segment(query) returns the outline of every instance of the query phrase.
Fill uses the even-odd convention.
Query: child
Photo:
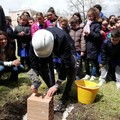
[[[120,30],[120,18],[118,16],[116,24],[116,28],[119,28]]]
[[[24,15],[28,17],[29,18],[30,17],[30,13],[26,11],[23,11],[21,15]]]
[[[56,25],[57,27],[67,32],[68,34],[69,32],[69,28],[68,19],[64,17],[59,17],[61,18],[58,18]]]
[[[101,25],[99,21],[100,19],[99,15],[95,8],[90,8],[87,13],[87,16],[88,20],[86,25],[83,30],[84,36],[85,34],[86,46],[86,58],[85,62],[86,72],[86,76],[82,79],[90,79],[91,81],[96,79],[96,74],[98,73],[99,75],[99,68],[98,59],[98,55],[100,50],[101,36],[100,29],[101,31]],[[90,62],[92,66],[92,73],[90,73]],[[91,79],[90,77],[91,75]]]
[[[35,21],[33,17],[30,17],[28,20],[30,26],[32,26],[33,25]]]
[[[105,81],[105,79],[107,75],[108,71],[107,66],[108,68],[108,64],[114,66],[115,70],[116,81],[116,85],[117,89],[120,89],[120,52],[119,54],[120,48],[120,29],[115,29],[111,31],[111,36],[109,39],[108,36],[104,42],[102,49],[102,53],[101,58],[102,56],[101,60],[100,67],[101,74],[99,78],[99,85],[102,85]]]
[[[54,27],[56,25],[56,21],[58,18],[58,16],[57,16],[53,7],[50,7],[47,12],[47,20],[46,21],[47,27]]]
[[[109,22],[108,29],[111,30],[116,29],[116,25],[117,19],[115,15],[111,15],[109,18]]]
[[[77,55],[76,53],[77,63],[77,68],[76,79],[80,79],[81,75],[80,77],[80,73],[82,73],[82,68],[81,70],[82,66],[81,56],[84,56],[85,54],[86,46],[85,39],[82,39],[82,34],[83,30],[80,26],[79,24],[78,26],[78,19],[77,19],[74,17],[72,17],[70,21],[70,27],[71,25],[70,32],[69,33],[71,37],[74,41],[76,51]]]
[[[76,12],[71,16],[77,19],[77,22],[76,20],[78,27],[79,25],[82,29],[84,27],[84,23],[82,23],[82,19],[80,13],[78,12]]]
[[[26,62],[28,69],[30,68],[30,64],[29,51],[29,45],[31,40],[31,36],[30,27],[28,21],[28,17],[26,15],[22,15],[20,18],[21,20],[21,24],[17,24],[19,25],[15,27],[14,34],[15,34],[17,38],[18,52],[18,56],[20,56],[20,60],[23,66],[25,63],[23,62]]]
[[[7,72],[11,72],[10,79],[10,81],[18,81],[18,74],[22,71],[23,71],[24,68],[23,65],[21,65],[20,61],[15,57],[14,50],[12,47],[11,45],[10,47],[10,40],[8,36],[5,32],[1,31],[0,32],[0,76]]]
[[[15,46],[16,48],[15,43],[15,39],[14,41],[15,37],[13,31],[13,29],[11,25],[11,23],[12,21],[10,16],[6,16],[6,32],[8,35],[11,41],[11,45],[13,45],[14,52],[16,50]]]
[[[102,38],[103,41],[102,42],[105,40],[107,36],[107,35],[109,32],[108,26],[109,22],[108,18],[104,18],[103,20],[102,18],[102,28],[100,32],[101,32]]]
[[[44,23],[44,18],[42,13],[41,12],[37,12],[39,13],[36,13],[36,21],[31,27],[31,31],[32,37],[33,35],[37,30],[41,29],[45,29],[47,26],[45,22]]]

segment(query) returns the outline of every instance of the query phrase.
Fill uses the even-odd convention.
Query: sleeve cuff
[[[41,84],[41,82],[35,81],[31,84],[36,88],[34,89],[38,89]]]
[[[11,67],[12,65],[12,61],[8,61],[10,62],[5,62],[3,63],[5,67],[6,66]]]

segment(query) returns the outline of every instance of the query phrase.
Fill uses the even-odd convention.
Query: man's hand
[[[58,90],[55,86],[53,86],[50,88],[49,89],[47,93],[46,97],[52,97],[54,93]]]
[[[106,33],[102,30],[100,31],[101,35],[104,35]]]
[[[83,52],[81,52],[81,56],[84,56],[85,53]]]
[[[87,36],[91,33],[87,31],[84,31],[84,34]]]
[[[36,94],[38,94],[38,89],[34,89],[36,88],[32,85],[31,86],[31,91]]]
[[[55,85],[52,86],[48,91],[46,97],[52,97],[55,92],[57,91],[60,86],[62,82],[62,80],[58,79]]]
[[[16,66],[16,67],[20,65],[20,61],[17,59],[13,61],[12,64],[12,65]]]
[[[23,36],[25,35],[25,32],[21,31],[18,35]]]
[[[101,68],[105,66],[103,64],[99,64],[100,69]]]

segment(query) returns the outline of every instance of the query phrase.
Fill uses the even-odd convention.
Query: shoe
[[[54,112],[64,112],[67,106],[67,105],[62,103],[62,102],[61,100],[58,104],[54,105]]]
[[[55,68],[54,70],[54,74],[57,74],[57,72]]]
[[[99,80],[98,86],[102,86],[105,82],[105,79],[104,79],[100,77]]]
[[[120,82],[116,82],[116,85],[117,89],[120,89]]]
[[[92,81],[96,80],[96,77],[95,76],[91,76],[90,81]]]
[[[90,75],[85,75],[85,77],[81,79],[86,80],[90,79]]]

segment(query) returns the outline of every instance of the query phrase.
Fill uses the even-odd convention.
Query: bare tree
[[[68,7],[70,11],[75,12],[79,12],[83,18],[84,21],[86,18],[86,12],[88,9],[96,4],[100,4],[100,6],[103,2],[103,0],[68,0],[67,4],[68,2]]]
[[[120,4],[119,0],[115,0],[116,3],[117,15],[120,15]]]

